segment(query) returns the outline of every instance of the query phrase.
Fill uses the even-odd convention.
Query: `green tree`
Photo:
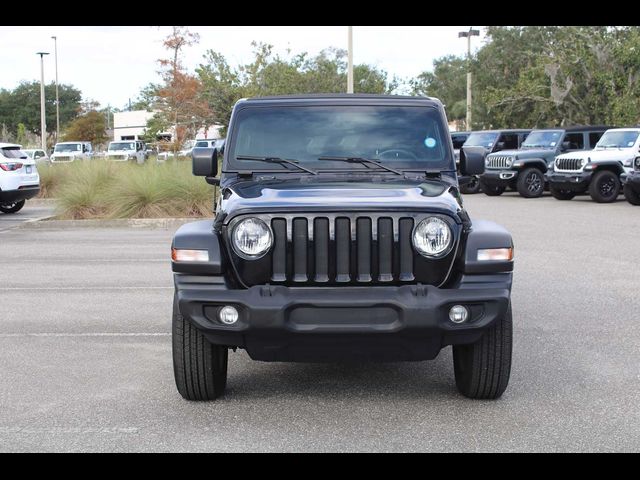
[[[79,117],[70,123],[64,132],[64,141],[89,141],[95,146],[105,143],[108,139],[106,132],[106,123],[105,116],[101,113],[94,110]]]
[[[433,71],[423,72],[414,79],[410,80],[413,95],[430,96],[440,99],[445,104],[449,120],[461,120],[465,118],[466,114],[466,83],[467,63],[466,58],[452,55],[448,55],[435,60],[433,66]]]
[[[17,135],[17,125],[22,122],[28,132],[40,134],[40,82],[34,81],[32,82],[22,82],[13,90],[0,89],[0,124],[5,124],[13,135]],[[78,110],[82,98],[81,91],[70,85],[59,84],[60,110],[60,122],[62,127],[78,116]],[[55,128],[56,120],[55,95],[55,83],[45,85],[45,106],[47,130],[52,132]]]
[[[273,53],[273,47],[267,44],[253,42],[254,52],[253,60],[248,64],[231,67],[223,55],[210,49],[204,56],[204,63],[199,66],[196,71],[204,87],[203,94],[207,100],[213,113],[213,119],[226,129],[234,103],[245,97],[292,94],[325,93],[338,93],[346,91],[347,76],[346,71],[346,51],[329,47],[312,58],[306,53],[283,57]],[[373,66],[362,64],[354,66],[354,89],[356,93],[390,93],[398,87],[399,81],[394,77],[389,79],[386,72]]]

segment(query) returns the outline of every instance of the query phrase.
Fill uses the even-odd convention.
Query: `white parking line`
[[[164,332],[157,332],[153,333],[149,332],[131,333],[117,333],[100,332],[96,333],[16,333],[0,334],[0,338],[31,337],[143,337],[170,336],[172,333]]]

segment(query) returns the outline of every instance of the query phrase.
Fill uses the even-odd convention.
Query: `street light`
[[[471,26],[468,31],[459,32],[459,38],[467,37],[467,91],[466,114],[466,129],[471,131],[472,111],[472,93],[471,89],[472,81],[472,75],[470,67],[471,53],[471,36],[479,36],[480,33],[479,30],[473,30]]]
[[[55,138],[57,142],[60,129],[59,114],[59,100],[58,77],[58,73],[57,50],[57,36],[50,37],[54,40],[55,56],[55,73],[56,95],[56,131]]]
[[[352,26],[348,26],[348,58],[347,81],[347,93],[354,93],[354,88],[353,65],[353,35]]]
[[[48,52],[38,52],[35,54],[40,55],[41,63],[41,126],[41,146],[44,151],[46,151],[46,129],[45,106],[45,100],[44,77],[44,68],[43,59],[44,55],[48,55]]]

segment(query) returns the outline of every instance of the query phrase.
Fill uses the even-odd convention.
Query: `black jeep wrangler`
[[[486,159],[486,171],[480,178],[480,182],[483,192],[490,196],[499,196],[509,187],[517,190],[520,195],[526,198],[534,198],[541,197],[548,185],[546,174],[552,171],[555,157],[560,154],[566,152],[592,149],[606,130],[610,128],[606,126],[579,126],[567,128],[533,130],[526,138],[519,149],[507,150],[488,155]]]
[[[457,389],[470,398],[493,399],[502,395],[510,376],[512,338],[511,293],[514,243],[506,229],[487,221],[470,221],[459,194],[453,148],[442,103],[432,98],[370,95],[323,95],[258,98],[238,101],[233,111],[219,180],[217,150],[209,148],[193,149],[193,172],[221,188],[214,219],[185,224],[176,232],[171,249],[175,286],[173,313],[173,360],[177,389],[186,400],[211,400],[222,394],[226,386],[228,349],[243,348],[253,360],[315,362],[345,360],[415,361],[435,358],[443,346],[452,345]],[[483,153],[472,147],[461,152],[461,172],[468,176],[483,171]]]

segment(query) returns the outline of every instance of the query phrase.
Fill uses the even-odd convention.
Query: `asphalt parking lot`
[[[516,249],[516,269],[513,296],[514,332],[514,360],[510,386],[499,401],[471,401],[456,393],[450,348],[432,362],[380,364],[285,364],[252,362],[242,351],[230,354],[228,391],[221,400],[209,403],[188,403],[179,396],[173,381],[170,340],[172,282],[168,255],[173,230],[141,228],[7,228],[0,222],[0,405],[0,451],[492,451],[637,451],[640,447],[640,332],[638,325],[640,271],[638,257],[640,210],[621,199],[612,205],[597,205],[584,196],[565,203],[549,197],[527,200],[509,192],[498,199],[475,194],[464,199],[473,218],[487,218],[505,225],[513,233]],[[32,214],[28,207],[13,222]]]

